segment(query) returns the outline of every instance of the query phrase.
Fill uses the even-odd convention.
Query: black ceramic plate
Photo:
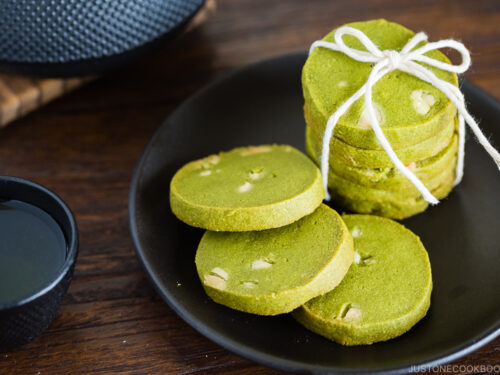
[[[300,74],[306,55],[299,53],[267,60],[241,69],[203,90],[180,106],[160,127],[147,146],[139,162],[132,183],[130,197],[130,224],[138,255],[159,294],[182,318],[202,334],[231,351],[265,365],[288,371],[319,373],[377,372],[402,374],[417,365],[436,365],[454,360],[482,346],[500,333],[500,201],[500,175],[487,154],[471,139],[467,142],[465,176],[464,180],[445,201],[402,223],[420,236],[430,254],[434,281],[431,307],[426,318],[400,338],[369,346],[343,347],[306,330],[289,316],[263,317],[238,312],[213,303],[204,293],[195,271],[194,256],[202,231],[183,224],[171,214],[169,204],[169,183],[176,170],[186,162],[220,151],[239,146],[274,142],[293,145],[303,150],[304,130]],[[481,122],[481,127],[500,146],[500,104],[472,84],[464,82],[463,86],[470,110]]]

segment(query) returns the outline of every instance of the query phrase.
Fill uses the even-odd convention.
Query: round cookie
[[[428,255],[418,236],[403,226],[391,220],[369,215],[344,215],[343,219],[351,232],[354,240],[355,259],[347,274],[340,284],[330,292],[309,301],[293,313],[294,317],[307,328],[319,334],[344,345],[363,345],[388,340],[406,332],[424,317],[429,307],[432,288],[432,276]]]
[[[385,150],[376,150],[364,149],[352,146],[344,142],[336,137],[332,137],[330,144],[330,154],[331,158],[337,158],[347,165],[366,168],[382,168],[393,167],[393,163],[390,159]],[[438,154],[448,146],[451,142],[456,128],[455,121],[451,121],[445,128],[435,135],[417,144],[401,149],[395,150],[396,154],[403,163],[407,164],[424,160]],[[309,127],[313,136],[317,142],[321,141],[323,134],[316,133],[314,129]]]
[[[305,155],[289,145],[265,145],[259,146],[238,148],[188,163],[175,173],[170,186],[170,203],[172,211],[179,219],[190,225],[216,231],[246,231],[270,229],[290,224],[314,211],[322,202],[324,195],[320,172],[314,163]]]
[[[202,238],[196,254],[196,265],[199,277],[208,296],[216,302],[237,310],[262,315],[273,315],[290,312],[310,299],[331,290],[342,280],[353,260],[354,253],[351,235],[340,216],[328,206],[321,204],[315,212],[290,225],[274,229],[254,232],[215,232],[207,231]]]
[[[446,112],[454,113],[453,104],[439,89],[409,74],[397,70],[387,74],[377,82],[373,89],[373,99],[379,115],[384,133],[394,148],[405,148],[421,142],[433,136],[439,129],[440,117],[446,117]],[[319,124],[325,124],[330,115],[365,83],[372,69],[372,65],[354,60],[342,53],[319,47],[314,49],[307,59],[302,72],[302,83],[304,99],[306,104]],[[335,136],[349,145],[366,149],[380,149],[380,145],[370,126],[366,124],[364,112],[364,98],[360,98],[339,121],[335,129]],[[382,50],[400,50],[415,34],[401,25],[383,20],[373,20],[347,24],[362,31]],[[448,72],[422,64],[439,78],[458,86],[458,80],[456,74]],[[347,46],[358,49],[365,49],[356,38],[348,35],[343,38]],[[434,50],[425,54],[437,60],[449,63],[449,59],[439,51]],[[323,40],[334,41],[335,30],[324,36]]]
[[[337,175],[357,184],[372,188],[389,190],[414,187],[413,184],[394,167],[378,168],[370,168],[356,167],[345,164],[340,160],[336,158],[329,158],[330,171]],[[435,156],[434,156],[415,163],[410,163],[416,176],[424,182],[433,179],[446,169],[455,168],[458,143],[458,136],[455,134],[450,145]],[[306,129],[306,152],[319,166],[320,150],[321,147],[318,142],[311,134],[311,130],[308,126]]]
[[[394,150],[397,150],[409,147],[422,142],[440,132],[456,117],[457,111],[455,105],[449,105],[444,108],[443,112],[433,118],[426,123],[425,126],[429,130],[425,133],[429,136],[422,138],[417,135],[409,144],[410,140],[406,141],[395,138],[391,140],[388,135],[392,133],[386,131],[383,127],[384,133],[389,140]],[[323,133],[328,118],[318,118],[317,115],[318,112],[309,108],[314,108],[314,105],[305,103],[304,106],[304,118],[307,124],[314,129],[316,133]],[[376,138],[376,143],[370,143],[368,148],[363,142],[363,138],[358,139],[357,143],[355,139],[349,138],[346,139],[341,137],[342,132],[337,129],[342,129],[337,125],[334,132],[334,136],[351,146],[371,150],[384,150]],[[362,118],[362,127],[367,133],[371,132],[373,135],[373,131],[369,123],[367,118]]]
[[[407,188],[386,190],[367,187],[348,180],[335,174],[331,171],[329,171],[329,188],[334,192],[339,192],[343,195],[353,199],[363,199],[381,202],[411,202],[421,197],[421,193],[414,186]],[[438,176],[428,181],[423,181],[430,191],[434,191],[446,181],[453,180],[455,173],[454,166],[450,164],[450,167],[441,172]]]
[[[359,213],[376,215],[394,219],[404,219],[425,211],[429,205],[421,196],[419,197],[403,200],[398,200],[394,199],[373,201],[362,198],[354,198],[344,195],[330,186],[332,193],[332,201],[348,211]],[[438,199],[443,199],[453,190],[454,174],[449,176],[435,189],[430,192]]]

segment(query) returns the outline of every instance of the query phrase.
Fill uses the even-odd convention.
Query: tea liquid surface
[[[30,204],[15,200],[0,200],[0,304],[18,301],[29,296],[48,285],[56,278],[64,263],[67,255],[67,244],[63,231],[57,222],[47,213],[41,209]]]

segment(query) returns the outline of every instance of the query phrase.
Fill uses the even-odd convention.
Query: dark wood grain
[[[426,30],[432,39],[451,37],[460,38],[473,52],[473,67],[465,76],[500,100],[500,1],[370,0],[320,1],[219,0],[216,14],[201,27],[183,36],[132,65],[110,74],[18,121],[0,132],[0,174],[20,176],[40,183],[54,190],[70,205],[76,216],[80,231],[81,249],[73,283],[56,319],[47,332],[33,342],[10,353],[0,355],[0,374],[102,374],[106,373],[147,374],[178,374],[201,373],[226,374],[271,374],[276,373],[230,353],[201,336],[180,319],[155,293],[136,259],[128,228],[127,207],[129,184],[135,164],[146,142],[163,118],[192,93],[216,77],[233,68],[274,55],[308,48],[309,44],[336,26],[349,21],[383,17],[406,25],[414,30]],[[498,365],[500,361],[500,340],[496,340],[454,364]]]

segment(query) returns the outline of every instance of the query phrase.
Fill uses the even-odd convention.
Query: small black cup
[[[43,285],[32,295],[12,303],[0,303],[0,351],[7,351],[30,342],[46,330],[53,320],[67,291],[72,277],[78,250],[78,235],[76,223],[72,213],[65,203],[55,194],[42,186],[26,180],[14,177],[0,176],[0,198],[5,199],[18,200],[35,206],[43,210],[54,218],[64,233],[67,243],[67,250],[66,259],[63,266],[50,283]]]

